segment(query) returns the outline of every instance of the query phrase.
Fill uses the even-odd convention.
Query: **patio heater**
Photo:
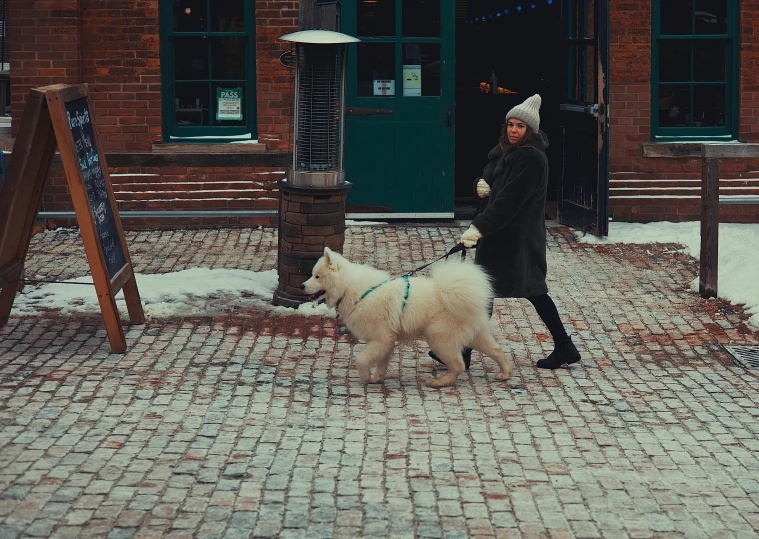
[[[295,43],[295,108],[293,131],[293,161],[285,179],[279,182],[279,231],[278,268],[279,284],[272,301],[278,305],[295,307],[309,300],[299,286],[310,276],[314,264],[322,254],[325,246],[342,253],[345,235],[345,201],[352,184],[345,181],[343,162],[346,64],[347,45],[360,40],[347,35],[327,30],[305,30],[283,36],[279,39]]]

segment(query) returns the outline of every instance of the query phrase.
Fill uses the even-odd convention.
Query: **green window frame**
[[[692,140],[732,140],[737,138],[738,120],[739,30],[739,0],[653,0],[652,9],[651,137],[653,141]],[[663,17],[662,9],[670,9],[669,14]],[[683,17],[673,17],[673,13],[682,13]]]
[[[217,143],[248,139],[257,139],[255,32],[255,3],[250,0],[243,0],[220,2],[216,0],[160,0],[160,50],[162,93],[162,121],[164,142],[210,142]],[[192,21],[179,23],[179,18],[185,15],[194,17]],[[241,20],[233,10],[240,7],[243,11]],[[229,61],[235,55],[244,57],[238,62]],[[225,101],[226,107],[219,107],[222,97]]]

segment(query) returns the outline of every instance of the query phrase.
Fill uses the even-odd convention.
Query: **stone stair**
[[[284,177],[284,173],[264,172],[243,174],[217,174],[213,176],[199,174],[193,177],[154,173],[111,173],[111,182],[120,211],[177,210],[244,210],[276,209],[278,205],[277,181]]]
[[[678,221],[699,220],[701,216],[701,179],[652,179],[628,177],[624,175],[612,175],[609,184],[609,198],[610,212],[615,220],[639,222],[662,221]],[[720,179],[720,220],[735,222],[759,222],[759,171],[746,173],[740,178]]]

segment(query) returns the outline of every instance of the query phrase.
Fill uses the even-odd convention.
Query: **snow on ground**
[[[718,296],[738,305],[744,305],[747,313],[751,315],[748,324],[759,329],[759,224],[739,224],[721,223],[719,227],[718,256]],[[700,222],[694,222],[672,223],[674,222],[636,223],[610,222],[608,237],[585,235],[579,231],[575,231],[579,242],[593,244],[610,244],[621,243],[630,244],[669,243],[682,244],[684,253],[699,260],[700,252]],[[699,286],[698,276],[691,284],[691,289],[697,293]]]
[[[189,268],[185,270],[161,274],[136,274],[137,285],[146,317],[153,318],[207,316],[229,312],[237,308],[263,307],[292,315],[293,309],[271,305],[273,295],[278,285],[277,270],[259,272],[229,269]],[[59,311],[63,314],[70,313],[99,313],[100,309],[91,276],[67,279],[65,283],[48,283],[37,286],[26,285],[21,293],[16,296],[12,312],[14,316],[39,314],[46,311]],[[324,306],[310,303],[299,306],[298,313],[305,315],[335,315],[335,311]],[[123,293],[119,292],[116,298],[119,313],[127,313]],[[79,285],[66,283],[84,283]]]
[[[184,316],[208,316],[230,312],[235,308],[256,307],[278,310],[284,313],[293,313],[292,309],[272,306],[271,301],[279,280],[275,270],[259,272],[225,269],[192,268],[176,272],[150,275],[137,274],[137,283],[146,316],[153,318]],[[748,324],[759,329],[759,224],[720,224],[719,239],[718,295],[736,305],[743,305],[751,317]],[[612,244],[616,243],[639,244],[656,243],[681,244],[686,254],[698,259],[700,248],[700,224],[696,222],[675,223],[661,222],[647,224],[611,222],[608,237],[598,237],[575,231],[579,242],[593,244]],[[100,311],[94,287],[56,283],[37,286],[27,285],[22,293],[17,295],[13,308],[13,315],[31,315],[50,310],[66,313],[83,312],[96,313]],[[318,306],[309,303],[298,307],[299,314],[335,316],[335,312],[322,304]],[[117,305],[121,313],[127,312],[123,297],[120,292],[117,296]],[[351,221],[345,224],[356,226],[387,223]],[[70,282],[93,283],[90,276],[68,280]],[[698,293],[698,277],[691,284],[691,289]]]

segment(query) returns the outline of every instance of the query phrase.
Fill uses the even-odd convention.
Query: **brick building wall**
[[[162,105],[158,0],[9,0],[12,40],[12,133],[17,133],[29,88],[58,83],[70,84],[87,83],[99,129],[101,146],[106,153],[151,153],[160,148],[163,136],[161,110]],[[221,155],[217,167],[111,167],[113,187],[121,209],[183,209],[273,209],[277,205],[276,181],[284,176],[283,166],[227,167]],[[251,148],[251,153],[289,153],[293,72],[279,62],[280,55],[289,49],[289,44],[277,40],[278,36],[298,30],[298,3],[294,1],[257,0],[256,5],[256,80],[258,141],[266,147]],[[54,211],[72,209],[65,180],[60,170],[53,170],[43,200],[44,209]]]
[[[623,2],[610,1],[610,82],[609,86],[610,118],[610,212],[617,221],[699,220],[701,215],[700,198],[701,160],[696,158],[643,158],[643,144],[650,143],[651,101],[651,0],[627,0]],[[742,0],[740,12],[740,78],[739,141],[744,142],[759,142],[759,32],[759,0]],[[732,194],[759,194],[759,159],[728,159],[721,162],[721,189]],[[721,206],[722,220],[759,222],[759,205]]]
[[[56,83],[89,83],[104,151],[120,153],[152,153],[162,142],[158,0],[8,0],[11,53],[13,132],[17,132],[29,88]],[[701,161],[693,158],[667,159],[642,157],[642,146],[650,141],[651,0],[610,1],[610,211],[616,220],[687,220],[700,218],[699,193]],[[219,166],[121,166],[112,170],[114,189],[121,208],[151,210],[275,209],[278,179],[284,177],[284,166],[228,167],[220,160]],[[298,28],[298,1],[256,0],[256,74],[258,138],[268,154],[289,152],[292,109],[292,72],[280,64],[279,56],[291,47],[277,38]],[[740,100],[739,139],[744,142],[759,142],[759,30],[759,0],[741,1],[740,62]],[[722,166],[723,185],[734,193],[759,194],[759,160],[724,160]],[[71,210],[65,179],[54,170],[43,200],[45,210]],[[726,220],[759,221],[759,205],[723,207]]]

